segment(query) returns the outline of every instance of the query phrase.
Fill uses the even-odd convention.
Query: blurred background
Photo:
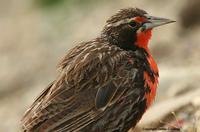
[[[57,74],[56,67],[58,63],[68,50],[80,42],[92,39],[99,35],[105,23],[106,19],[120,9],[128,7],[137,7],[145,10],[152,15],[169,18],[177,21],[176,23],[164,26],[154,30],[153,36],[151,41],[150,48],[159,66],[160,74],[160,80],[157,97],[153,106],[145,115],[138,127],[138,131],[142,131],[149,126],[154,127],[180,127],[187,131],[199,130],[200,122],[200,112],[199,108],[200,104],[200,51],[200,0],[164,0],[166,1],[156,0],[153,1],[147,0],[57,0],[0,0],[0,123],[0,132],[15,132],[19,131],[20,119],[25,111],[31,104],[39,93],[52,81],[56,78]]]

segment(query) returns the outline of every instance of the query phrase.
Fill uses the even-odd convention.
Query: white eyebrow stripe
[[[113,26],[111,27],[116,27],[122,24],[130,22],[131,19],[130,18],[126,18],[128,19],[121,20],[115,23],[107,25],[107,27]]]

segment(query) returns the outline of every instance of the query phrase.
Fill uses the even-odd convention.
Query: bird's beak
[[[143,28],[146,30],[154,28],[160,26],[171,23],[175,22],[176,21],[164,18],[157,17],[151,16],[147,16],[148,19],[146,23],[143,24]]]

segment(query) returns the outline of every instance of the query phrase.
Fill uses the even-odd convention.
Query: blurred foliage
[[[97,2],[98,1],[90,0],[35,0],[36,5],[37,5],[42,8],[49,8],[54,7],[65,4],[66,5],[68,6],[76,4],[77,5],[83,6],[87,5],[91,3]]]
[[[58,5],[64,2],[64,0],[36,0],[36,4],[42,7],[51,7],[57,5]]]

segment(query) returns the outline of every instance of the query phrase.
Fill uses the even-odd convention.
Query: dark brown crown
[[[122,9],[117,13],[108,19],[107,22],[109,24],[117,22],[124,19],[131,18],[138,16],[145,16],[143,15],[148,13],[147,12],[141,9],[137,8],[129,8],[125,9]]]

